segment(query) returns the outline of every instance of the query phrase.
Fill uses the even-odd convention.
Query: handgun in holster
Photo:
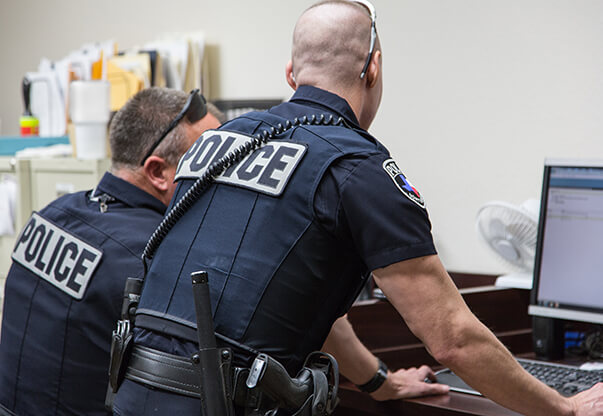
[[[327,416],[332,414],[337,404],[338,380],[339,375],[337,362],[331,355],[320,351],[316,351],[309,354],[302,368],[295,378],[290,377],[285,368],[275,359],[265,354],[258,354],[251,367],[246,383],[247,388],[251,391],[259,390],[262,396],[261,405],[254,409],[250,408],[246,409],[246,416],[255,416],[274,415],[278,409],[285,409],[293,416]]]
[[[233,401],[244,405],[246,415],[251,416],[275,415],[279,408],[291,411],[294,416],[326,416],[332,413],[337,403],[338,379],[339,372],[336,360],[328,354],[320,352],[311,353],[307,358],[302,369],[295,378],[291,378],[286,370],[278,361],[266,354],[259,353],[250,369],[231,368],[232,353],[230,349],[217,347],[209,293],[208,276],[205,271],[191,273],[197,323],[197,330],[199,349],[191,358],[200,381],[201,415],[206,416],[227,416],[234,415]]]

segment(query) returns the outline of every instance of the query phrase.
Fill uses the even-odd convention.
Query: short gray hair
[[[220,123],[220,124],[224,124],[227,121],[226,116],[218,107],[211,102],[207,101],[209,102],[206,102],[208,113],[212,114]]]
[[[185,104],[188,96],[185,92],[173,89],[153,87],[142,90],[131,98],[114,116],[111,122],[109,135],[112,157],[112,169],[135,169],[139,167],[142,159],[162,132],[179,113]],[[175,166],[183,153],[187,150],[183,124],[179,123],[165,138],[153,153],[161,157],[169,164]]]

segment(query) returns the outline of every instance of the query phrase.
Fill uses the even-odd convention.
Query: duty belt
[[[134,345],[125,375],[130,380],[174,393],[196,398],[200,398],[199,378],[190,359],[156,350],[144,346]],[[257,407],[262,395],[257,391],[247,388],[245,383],[250,369],[233,367],[232,389],[234,403],[239,406],[253,408]],[[264,395],[263,400],[268,400]]]

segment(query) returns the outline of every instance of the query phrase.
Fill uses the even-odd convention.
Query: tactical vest
[[[213,315],[217,333],[272,355],[294,371],[309,351],[319,349],[334,320],[348,309],[368,274],[366,267],[348,247],[344,247],[316,223],[313,204],[317,187],[330,165],[339,158],[352,154],[368,154],[385,151],[382,146],[346,126],[302,125],[279,135],[218,178],[182,217],[164,239],[154,257],[146,278],[135,326],[196,342],[194,310],[190,274],[201,269],[208,272]],[[201,167],[229,141],[227,134],[218,139],[210,132],[204,134],[184,157],[179,166],[179,175],[194,163]],[[222,130],[255,135],[287,121],[271,113],[252,113],[223,126]],[[193,179],[184,179],[179,186],[174,202],[192,185]],[[282,185],[280,193],[261,187],[271,185],[275,189]],[[290,163],[295,165],[287,177]],[[149,347],[162,348],[152,343]]]
[[[164,206],[161,202],[127,182],[106,173],[100,184],[122,191],[113,195],[117,200],[111,203],[107,213],[100,212],[99,202],[93,202],[85,191],[64,196],[31,217],[17,240],[13,253],[14,262],[7,277],[0,357],[0,402],[17,414],[99,414],[106,415],[104,401],[108,383],[107,366],[110,355],[110,336],[119,315],[125,277],[134,276],[141,272],[139,257],[149,236],[162,218]]]

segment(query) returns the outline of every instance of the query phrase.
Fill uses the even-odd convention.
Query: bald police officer
[[[180,184],[174,199],[180,199],[199,177],[204,185],[209,174],[216,179],[187,210],[181,210],[174,225],[166,228],[167,236],[148,253],[153,259],[136,316],[136,359],[118,394],[114,410],[119,415],[162,413],[195,414],[200,410],[194,387],[183,383],[186,363],[196,350],[195,316],[189,275],[199,270],[208,272],[213,314],[218,340],[234,349],[234,366],[249,368],[258,352],[267,353],[281,363],[293,377],[301,368],[308,353],[321,347],[334,321],[346,312],[371,271],[379,286],[434,357],[492,399],[525,415],[603,415],[603,385],[566,399],[525,372],[489,330],[469,311],[437,256],[424,200],[390,155],[386,148],[367,132],[379,106],[382,92],[382,55],[376,31],[374,9],[365,1],[326,1],[308,9],[299,19],[294,32],[292,58],[286,69],[286,80],[296,91],[291,100],[263,113],[247,114],[224,125],[219,131],[204,134],[182,158],[176,177]],[[239,415],[251,410],[249,402],[235,400]],[[140,371],[145,361],[158,364],[150,374]],[[242,149],[231,157],[221,158],[236,148]],[[172,363],[183,371],[166,368]]]
[[[0,404],[6,409],[20,415],[96,415],[107,414],[104,403],[108,382],[108,370],[111,333],[119,316],[126,277],[140,277],[142,270],[141,253],[150,235],[161,219],[175,188],[173,181],[178,159],[205,129],[220,126],[215,114],[208,114],[204,99],[197,91],[187,94],[181,91],[151,87],[137,94],[114,116],[110,128],[112,159],[111,172],[105,174],[94,190],[63,196],[40,211],[33,213],[17,240],[12,254],[13,264],[7,277],[0,349]]]

